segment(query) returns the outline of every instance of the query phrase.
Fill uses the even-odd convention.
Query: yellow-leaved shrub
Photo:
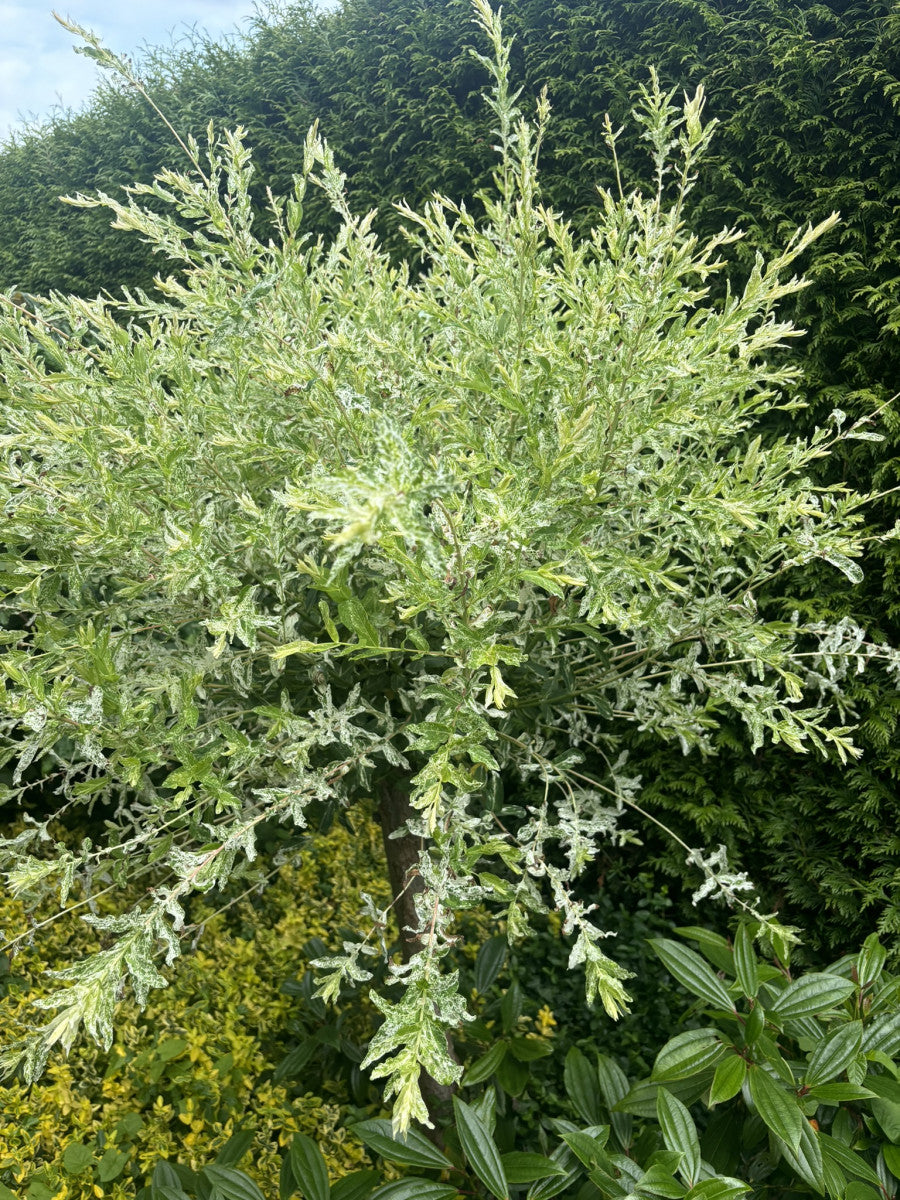
[[[282,981],[304,970],[302,948],[313,936],[338,945],[337,929],[357,920],[360,889],[378,894],[386,889],[376,826],[366,824],[353,835],[341,828],[311,842],[299,866],[286,865],[255,906],[244,899],[216,916],[214,894],[192,909],[193,921],[206,924],[197,949],[169,972],[170,986],[153,992],[143,1012],[127,1000],[118,1009],[115,1041],[108,1054],[85,1039],[66,1060],[55,1058],[38,1084],[0,1086],[0,1200],[11,1194],[33,1200],[131,1200],[161,1156],[197,1168],[209,1162],[236,1129],[255,1129],[255,1143],[240,1165],[268,1195],[276,1195],[281,1149],[297,1131],[313,1136],[323,1150],[332,1179],[367,1163],[364,1149],[342,1129],[342,1099],[336,1095],[294,1097],[289,1085],[272,1083],[271,1072],[284,1052],[285,1031],[301,1000],[280,992]],[[10,993],[0,1007],[6,1035],[33,1018],[24,995],[53,985],[41,978],[46,968],[62,965],[97,946],[97,932],[72,914],[43,929],[38,947],[24,949],[11,963]],[[9,937],[27,927],[23,906],[6,895],[0,895],[0,927]]]

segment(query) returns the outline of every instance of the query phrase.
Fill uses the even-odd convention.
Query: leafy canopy
[[[505,919],[510,941],[527,935],[529,914],[556,907],[593,999],[615,1017],[628,1005],[622,971],[601,948],[604,937],[570,887],[603,840],[632,837],[619,821],[639,791],[619,751],[613,718],[702,749],[722,712],[737,710],[760,742],[854,755],[839,691],[844,672],[875,654],[857,629],[767,620],[754,598],[779,573],[820,558],[858,580],[860,496],[811,484],[806,472],[842,438],[873,435],[835,420],[809,438],[766,442],[754,428],[773,407],[789,407],[796,371],[767,357],[797,332],[775,315],[776,302],[804,285],[787,270],[835,218],[804,231],[717,306],[705,299],[734,230],[701,244],[685,227],[681,209],[713,130],[702,125],[702,88],[679,109],[652,77],[634,116],[654,158],[657,187],[649,195],[600,192],[595,229],[582,241],[540,201],[536,168],[550,108],[542,95],[534,123],[523,119],[509,85],[508,46],[486,0],[475,0],[476,21],[487,36],[499,165],[478,222],[465,205],[437,195],[420,213],[400,207],[425,268],[416,278],[379,248],[368,217],[351,213],[328,145],[311,129],[291,198],[270,201],[279,239],[263,245],[252,232],[250,156],[238,129],[201,151],[191,140],[192,173],[165,172],[121,202],[103,194],[73,203],[107,208],[171,264],[156,293],[89,300],[53,295],[27,310],[7,300],[0,328],[6,530],[3,724],[15,773],[6,797],[23,799],[37,778],[58,788],[61,811],[101,801],[111,814],[108,841],[47,851],[46,821],[0,843],[9,886],[35,900],[82,882],[147,877],[146,898],[117,917],[84,916],[110,936],[104,951],[60,968],[47,1023],[4,1051],[2,1064],[36,1078],[54,1044],[67,1049],[81,1030],[109,1044],[117,998],[128,984],[141,1004],[180,952],[185,898],[253,872],[261,823],[322,824],[392,780],[408,788],[422,845],[416,954],[392,968],[393,991],[373,998],[385,1018],[366,1059],[394,1097],[396,1126],[429,1119],[418,1084],[422,1069],[444,1084],[458,1078],[445,1035],[467,1017],[449,958],[455,913],[484,904]],[[322,995],[336,997],[343,980],[365,981],[372,940],[363,936],[320,965]],[[309,185],[321,187],[343,223],[333,242],[303,236],[303,203]],[[740,901],[749,884],[718,856],[689,850],[709,892]],[[791,935],[767,918],[761,927],[784,942]],[[504,807],[499,780],[517,790]],[[612,155],[621,132],[606,125]]]

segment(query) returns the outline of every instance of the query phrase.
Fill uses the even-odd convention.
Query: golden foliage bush
[[[292,1097],[290,1086],[271,1082],[271,1073],[284,1049],[281,1038],[300,1001],[279,991],[283,980],[303,970],[301,948],[314,936],[334,945],[339,926],[357,921],[359,888],[377,894],[385,889],[376,827],[365,825],[354,836],[342,828],[312,841],[299,866],[286,865],[267,890],[261,908],[244,899],[217,916],[212,895],[191,914],[197,923],[207,922],[197,950],[172,971],[170,987],[154,992],[142,1013],[130,1001],[121,1003],[115,1043],[107,1054],[85,1040],[66,1061],[54,1060],[41,1081],[28,1088],[16,1082],[0,1089],[0,1200],[21,1196],[31,1200],[131,1200],[161,1156],[198,1168],[209,1161],[237,1128],[256,1130],[256,1141],[241,1166],[269,1196],[277,1194],[279,1151],[297,1130],[317,1139],[334,1178],[367,1163],[364,1150],[339,1127],[343,1113],[338,1095]],[[0,1007],[6,1036],[31,1018],[25,995],[41,985],[44,968],[65,963],[97,946],[97,933],[72,915],[42,930],[39,958],[35,948],[26,948],[11,963],[10,992]],[[11,937],[27,926],[22,904],[0,896],[0,927]]]

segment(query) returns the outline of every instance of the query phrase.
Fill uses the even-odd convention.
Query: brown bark
[[[416,811],[410,804],[408,791],[398,779],[382,782],[380,792],[379,815],[395,912],[399,926],[400,950],[404,963],[422,948],[421,938],[415,933],[419,923],[415,908],[415,897],[425,889],[418,871],[420,854],[423,847],[422,839],[405,833],[397,837],[390,836],[403,827]],[[423,1071],[419,1085],[435,1129],[423,1131],[439,1146],[443,1145],[443,1128],[451,1121],[453,1087],[439,1083]],[[448,1050],[455,1059],[451,1041],[448,1035]]]

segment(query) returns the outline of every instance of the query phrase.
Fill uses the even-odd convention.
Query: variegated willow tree
[[[251,161],[239,131],[184,144],[193,168],[131,189],[123,202],[105,195],[71,202],[108,207],[118,227],[146,238],[167,265],[154,294],[4,301],[0,329],[4,528],[3,722],[12,802],[38,785],[59,797],[55,817],[100,803],[109,836],[68,846],[35,817],[0,846],[8,886],[33,901],[75,896],[106,942],[91,958],[57,966],[58,988],[37,1002],[50,1016],[5,1046],[1,1064],[36,1078],[54,1047],[69,1048],[81,1030],[109,1045],[118,1001],[128,986],[141,1004],[181,952],[188,895],[265,879],[256,851],[262,823],[321,827],[359,803],[379,808],[403,953],[390,962],[391,990],[372,997],[384,1017],[366,1058],[393,1098],[396,1125],[429,1120],[428,1103],[460,1074],[446,1037],[468,1015],[449,958],[458,913],[482,905],[504,922],[511,943],[528,937],[530,915],[556,908],[588,988],[614,1018],[628,1005],[624,977],[573,885],[603,840],[631,837],[621,818],[640,805],[616,736],[626,722],[701,751],[722,713],[740,713],[758,746],[766,737],[802,751],[854,754],[840,679],[877,653],[859,629],[771,619],[757,599],[776,576],[822,558],[855,582],[862,539],[860,496],[812,484],[808,469],[844,437],[877,437],[839,414],[810,438],[768,440],[757,428],[772,409],[800,405],[783,346],[797,332],[776,317],[777,301],[802,286],[790,266],[836,219],[799,233],[773,262],[758,261],[744,284],[708,295],[735,230],[702,244],[684,227],[682,205],[710,139],[701,89],[679,109],[652,76],[634,116],[656,164],[654,192],[600,191],[594,232],[584,241],[539,200],[537,165],[550,107],[542,95],[533,122],[522,117],[509,82],[509,47],[486,0],[475,0],[475,19],[494,49],[485,57],[499,158],[493,189],[468,206],[437,194],[421,213],[400,206],[421,270],[392,263],[345,197],[344,179],[314,127],[290,199],[269,198],[276,237],[262,242],[251,229]],[[782,945],[791,932],[758,908],[748,882],[714,854],[689,849],[702,891],[755,911],[760,932]],[[318,965],[321,995],[335,998],[344,980],[364,982],[379,942],[362,922],[359,939]],[[341,222],[331,242],[303,236],[303,198],[310,184],[324,189]],[[90,895],[138,875],[148,884],[139,904],[110,918],[91,910]],[[88,37],[88,51],[105,65],[131,70]],[[603,132],[614,162],[618,130]]]

